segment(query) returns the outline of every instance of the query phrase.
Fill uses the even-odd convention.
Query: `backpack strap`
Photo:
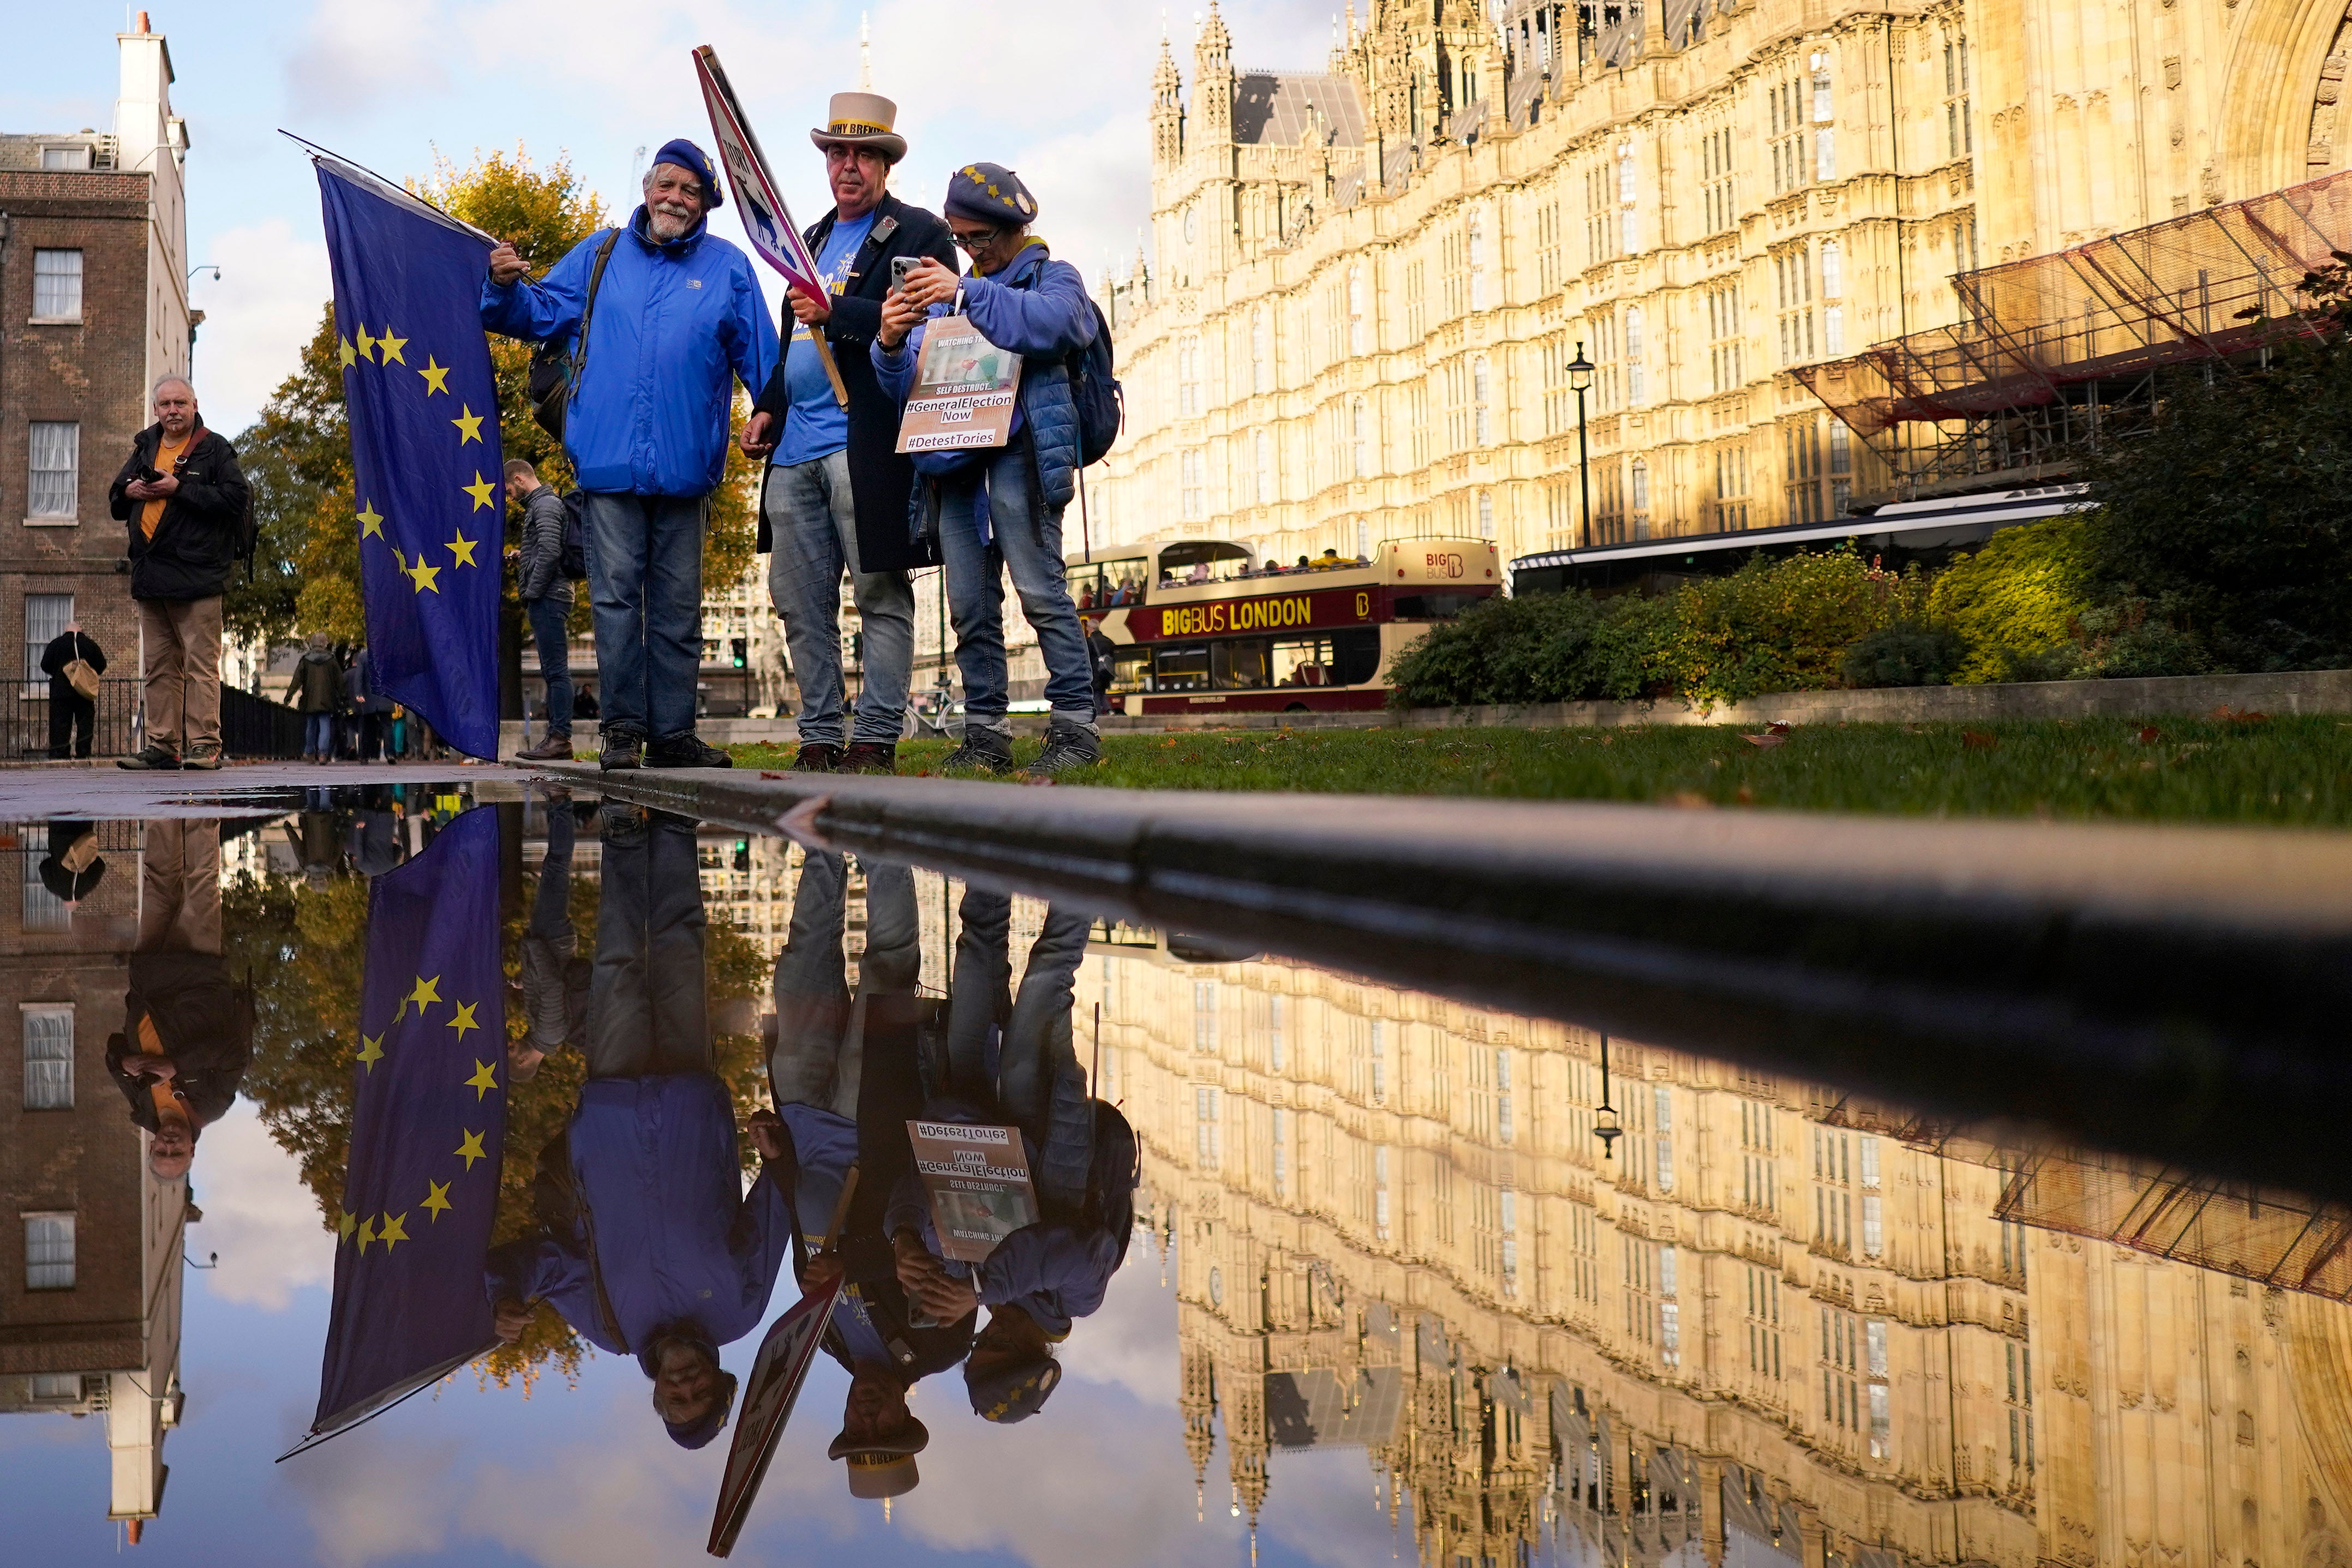
[[[605,268],[621,231],[617,226],[608,231],[597,253],[584,300],[576,348],[572,356],[572,392],[575,397],[584,371],[589,347],[589,333],[596,300]]]

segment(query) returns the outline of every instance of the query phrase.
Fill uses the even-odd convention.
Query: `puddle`
[[[2334,1564],[2352,1537],[2352,1215],[2280,1194],[1908,1113],[1814,1084],[1262,956],[1213,931],[1170,932],[631,808],[423,783],[224,794],[216,815],[23,821],[1,828],[0,985],[21,1016],[0,1088],[0,1495],[26,1562],[92,1563],[138,1541],[183,1561],[629,1564],[702,1558],[724,1491],[742,1503],[736,1558],[891,1563],[1598,1564],[1825,1568],[2122,1560]],[[729,1455],[777,1411],[782,1384],[754,1365],[838,1224],[842,1295],[803,1314],[824,1329],[757,1486]]]

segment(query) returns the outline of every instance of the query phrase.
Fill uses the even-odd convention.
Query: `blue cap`
[[[696,144],[688,139],[678,138],[665,143],[654,156],[653,164],[667,163],[688,170],[696,175],[700,184],[705,210],[713,209],[723,205],[723,195],[712,160]]]
[[[981,163],[966,164],[950,175],[942,206],[945,213],[1003,228],[1025,226],[1034,221],[1039,209],[1033,195],[1013,172],[999,164]]]
[[[968,1360],[964,1369],[967,1389],[974,1413],[991,1423],[1011,1425],[1026,1419],[1040,1411],[1060,1381],[1063,1369],[1051,1356],[979,1371]]]

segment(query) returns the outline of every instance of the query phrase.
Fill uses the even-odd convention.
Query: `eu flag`
[[[355,167],[322,157],[316,159],[332,270],[335,321],[348,408],[367,639],[382,687],[390,697],[422,714],[444,739],[470,755],[496,757],[498,738],[497,648],[505,511],[497,391],[478,303],[490,243],[486,237]]]
[[[373,882],[353,1086],[352,1132],[319,1404],[310,1434],[290,1453],[335,1435],[487,1352],[497,1342],[483,1274],[496,1212],[505,1120],[503,975],[499,952],[499,830],[494,808],[478,805],[450,823],[422,855]]]

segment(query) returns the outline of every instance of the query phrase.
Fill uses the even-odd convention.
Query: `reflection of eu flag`
[[[499,827],[493,808],[466,811],[438,835],[425,854],[373,882],[354,1078],[352,1133],[319,1405],[305,1447],[345,1429],[485,1352],[496,1342],[483,1274],[496,1207],[505,1121],[503,981],[499,942]]]
[[[444,739],[473,756],[495,757],[498,739],[496,658],[504,505],[497,392],[478,306],[489,241],[409,195],[347,164],[320,158],[318,167],[334,287],[334,313],[349,415],[367,637],[383,690],[423,714]]]

